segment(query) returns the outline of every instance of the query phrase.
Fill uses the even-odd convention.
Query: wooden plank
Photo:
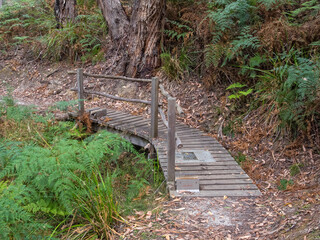
[[[202,175],[196,176],[201,180],[225,180],[232,179],[236,181],[240,179],[249,179],[251,182],[251,179],[245,174],[230,174],[226,175]]]
[[[240,197],[257,196],[261,196],[261,192],[258,190],[217,190],[213,191],[209,190],[203,190],[199,192],[192,192],[194,193],[188,192],[184,192],[170,191],[170,195],[172,196],[181,197],[222,197],[226,196],[231,197]]]
[[[146,120],[137,119],[137,120],[129,122],[122,122],[116,123],[112,126],[119,127],[120,127],[129,131],[133,129],[130,128],[141,126],[150,126],[150,122]]]
[[[186,175],[184,176],[191,175],[215,175],[232,174],[244,174],[246,173],[242,170],[203,170],[199,171],[176,171],[176,174],[180,176]]]
[[[196,162],[187,163],[181,162],[176,162],[176,167],[191,167],[195,166],[196,167],[207,166],[211,167],[220,166],[240,166],[234,161],[228,161],[224,162],[204,162],[206,163]],[[166,159],[166,155],[159,155],[159,159],[161,158]]]
[[[126,125],[130,126],[136,123],[141,123],[142,121],[145,125],[150,126],[150,122],[144,119],[129,119],[125,120],[119,120],[109,123],[112,124],[115,126]]]
[[[236,184],[234,185],[241,184],[245,184],[252,183],[251,179],[247,178],[249,179],[216,179],[206,180],[200,179],[200,184],[203,185],[220,185],[231,184],[229,185]]]
[[[226,184],[222,185],[200,185],[200,190],[250,190],[248,189],[253,190],[259,189],[253,184],[247,184],[233,185],[229,185]]]
[[[107,111],[107,117],[111,118],[111,119],[115,118],[119,118],[121,117],[125,118],[126,117],[131,117],[140,118],[142,117],[130,115],[123,113],[116,112],[112,113],[109,113],[108,109]]]
[[[120,123],[118,122],[125,123],[129,123],[135,121],[140,121],[142,120],[137,118],[131,117],[125,117],[127,118],[122,117],[116,117],[118,118],[113,118],[110,120],[106,122],[110,124]],[[148,121],[146,120],[145,120],[146,122]]]
[[[144,123],[134,123],[136,124],[127,125],[115,126],[120,129],[121,129],[126,132],[130,132],[134,134],[139,133],[146,132],[142,136],[148,139],[149,139],[149,134],[150,128]]]
[[[176,166],[176,171],[189,171],[206,170],[235,170],[239,169],[241,170],[243,169],[239,166],[237,165],[233,165],[215,166],[183,166],[179,165],[181,166]]]

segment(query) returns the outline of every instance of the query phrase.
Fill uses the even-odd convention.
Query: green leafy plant
[[[301,172],[301,170],[302,164],[301,164],[297,163],[299,164],[294,164],[290,166],[290,174],[291,176],[295,176]]]
[[[178,81],[182,78],[184,72],[182,67],[178,56],[173,56],[168,52],[164,53],[163,52],[160,56],[162,61],[162,66],[161,68],[165,74],[170,79]]]
[[[258,38],[252,35],[251,24],[255,22],[256,15],[254,14],[255,8],[250,1],[244,0],[237,0],[233,1],[216,1],[209,4],[209,9],[207,17],[212,23],[215,30],[211,44],[208,44],[205,49],[205,58],[206,66],[208,67],[212,65],[218,67],[219,65],[224,66],[233,59],[240,57],[244,59],[248,58],[250,51],[255,50],[259,47],[259,42]],[[224,40],[228,38],[228,42]]]
[[[4,6],[3,12],[0,12],[0,39],[3,39],[4,45],[1,45],[0,47],[10,48],[10,46],[24,45],[29,44],[32,48],[33,57],[60,60],[66,57],[72,61],[81,59],[85,62],[91,60],[95,62],[101,61],[105,58],[102,50],[103,46],[103,40],[107,33],[107,27],[100,11],[97,7],[93,7],[92,2],[88,1],[80,2],[77,6],[78,12],[86,14],[80,14],[76,17],[75,22],[66,24],[63,28],[57,29],[56,24],[53,7],[49,1],[45,0],[38,1],[32,0],[25,0],[19,1],[15,0]]]
[[[8,105],[2,106],[2,114],[0,121],[5,124],[0,126],[0,134],[6,123],[19,122],[13,131],[20,132],[27,126],[21,123],[29,124],[29,138],[26,139],[17,134],[13,134],[9,139],[0,135],[0,230],[0,237],[4,239],[12,238],[17,239],[43,239],[47,237],[63,237],[81,238],[88,236],[102,239],[111,238],[114,233],[113,226],[120,221],[124,221],[120,214],[124,213],[134,199],[143,192],[147,185],[153,185],[156,178],[152,172],[153,162],[145,159],[143,155],[138,153],[131,144],[117,135],[103,131],[88,137],[81,141],[73,139],[70,129],[72,124],[68,123],[52,124],[40,122],[36,122],[32,112],[22,119],[18,118],[10,119],[6,116],[8,107],[15,107],[14,102],[8,101]],[[115,187],[120,191],[114,191]]]
[[[175,26],[179,31],[175,31],[174,29],[165,29],[164,32],[167,35],[172,39],[181,40],[184,42],[188,39],[193,35],[194,31],[191,27],[185,24],[180,23],[176,21],[167,20],[167,22]]]
[[[289,185],[293,185],[294,183],[294,181],[292,180],[282,179],[281,178],[280,183],[278,187],[278,189],[283,191],[287,190],[287,189]]]
[[[235,156],[235,158],[236,162],[240,165],[247,161],[247,156],[240,152]]]
[[[320,5],[318,1],[316,0],[310,0],[301,3],[301,6],[294,10],[287,13],[287,15],[290,21],[292,22],[296,22],[298,18],[297,17],[304,14],[306,15],[303,19],[304,21],[311,17],[313,17],[317,16],[320,12]]]
[[[319,95],[320,89],[320,69],[318,63],[315,63],[308,59],[299,57],[296,60],[295,64],[288,67],[287,72],[288,76],[286,81],[284,82],[283,87],[278,93],[277,102],[281,105],[280,116],[283,122],[290,126],[294,127],[298,127],[300,129],[306,129],[306,119],[312,118],[316,117],[320,101]]]
[[[247,96],[253,92],[253,89],[251,88],[247,89],[249,90],[243,91],[238,90],[240,91],[237,90],[244,87],[246,87],[246,85],[244,84],[239,83],[235,83],[230,85],[225,89],[230,90],[234,91],[233,92],[233,94],[229,95],[228,98],[231,99],[238,99],[242,97],[243,96]]]

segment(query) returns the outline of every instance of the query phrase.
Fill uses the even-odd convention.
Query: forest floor
[[[294,239],[320,239],[320,158],[319,153],[303,143],[288,144],[281,148],[274,148],[276,144],[265,139],[263,134],[256,131],[260,126],[249,125],[250,133],[256,133],[254,140],[250,141],[254,136],[246,133],[234,136],[224,136],[221,130],[224,119],[215,117],[217,108],[228,111],[229,104],[223,104],[225,98],[223,89],[218,88],[211,92],[206,91],[202,83],[195,79],[186,83],[172,83],[165,81],[163,83],[171,94],[177,97],[185,113],[180,120],[194,127],[199,128],[214,136],[235,156],[240,153],[245,154],[246,158],[243,167],[255,182],[262,192],[262,196],[255,198],[232,198],[226,196],[222,198],[197,198],[189,199],[177,198],[171,199],[158,197],[155,209],[145,212],[136,211],[135,215],[127,217],[128,223],[119,227],[120,239]],[[66,73],[79,67],[66,62],[58,63],[43,63],[35,61],[31,61],[19,55],[19,49],[16,54],[0,56],[0,96],[4,96],[11,88],[13,97],[23,104],[35,104],[41,112],[60,101],[76,100],[76,94],[70,90],[75,84],[75,76]],[[109,82],[98,80],[88,79],[84,82],[89,89],[101,90],[110,93],[117,91],[121,96],[145,98],[150,86]],[[149,115],[149,110],[144,106],[121,103],[93,97],[86,102],[87,107],[98,106],[119,109],[136,114]],[[89,64],[81,66],[87,71],[93,73],[102,73],[104,68],[103,64],[93,65]],[[293,163],[299,163],[299,175],[290,177],[290,167]],[[281,179],[290,179],[294,180],[292,185],[282,182]],[[286,186],[280,191],[281,184]],[[247,143],[245,148],[241,142]],[[283,141],[277,145],[284,145]]]

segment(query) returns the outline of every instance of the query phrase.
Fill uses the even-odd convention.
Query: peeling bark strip
[[[132,7],[132,13],[130,17],[125,12],[120,0],[98,0],[98,2],[109,28],[109,32],[115,49],[116,48],[115,54],[120,58],[121,63],[116,64],[123,64],[122,74],[132,77],[149,75],[152,70],[160,65],[160,42],[165,10],[165,0],[135,0]]]
[[[54,10],[57,23],[57,27],[59,28],[63,27],[64,24],[68,22],[74,22],[76,15],[77,15],[76,10],[76,0],[55,0],[55,3]]]

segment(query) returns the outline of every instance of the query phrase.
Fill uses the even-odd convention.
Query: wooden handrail
[[[168,130],[168,134],[167,138],[168,142],[168,181],[175,183],[175,155],[176,147],[179,148],[183,147],[182,143],[175,130],[176,120],[176,108],[179,114],[183,114],[183,111],[179,104],[176,103],[176,98],[171,97],[168,92],[164,89],[163,85],[159,85],[159,81],[157,78],[149,79],[140,79],[124,77],[120,76],[104,75],[91,74],[83,72],[83,69],[78,69],[77,72],[68,72],[68,74],[77,74],[77,87],[70,90],[78,92],[79,108],[79,114],[84,114],[84,104],[83,100],[84,96],[84,93],[98,95],[106,97],[111,99],[130,102],[142,103],[146,104],[151,105],[151,121],[150,138],[158,138],[158,113],[160,113],[161,118],[164,124]],[[120,97],[96,91],[88,91],[84,89],[83,82],[83,76],[86,76],[98,78],[115,79],[128,81],[143,82],[152,82],[151,96],[152,100],[150,101],[138,99],[132,99]],[[167,97],[168,101],[168,122],[166,119],[165,115],[163,111],[159,106],[158,97],[159,87],[163,95]]]
[[[160,114],[162,120],[164,124],[167,128],[168,129],[169,127],[168,125],[168,121],[167,121],[164,113],[162,109],[159,106],[159,110],[158,110]],[[177,148],[179,149],[183,147],[183,145],[180,138],[178,137],[177,133],[175,133],[175,137],[176,143]]]
[[[83,90],[83,93],[90,94],[98,95],[106,97],[112,99],[122,101],[130,102],[141,103],[149,105],[151,105],[151,101],[144,100],[138,99],[132,99],[120,97],[108,94],[95,91],[91,91]],[[77,89],[73,88],[72,87],[71,91],[78,91]]]
[[[171,97],[169,93],[165,90],[163,85],[161,83],[159,86],[161,92],[164,96],[168,98]],[[176,102],[176,106],[177,112],[181,115],[185,114],[184,113],[180,105]]]
[[[151,81],[153,80],[149,79],[131,78],[122,76],[106,75],[93,74],[87,73],[83,73],[84,76],[92,77],[97,78],[101,78],[115,80],[133,81],[134,82],[153,82]],[[68,71],[68,74],[77,74],[77,72],[75,71]]]

